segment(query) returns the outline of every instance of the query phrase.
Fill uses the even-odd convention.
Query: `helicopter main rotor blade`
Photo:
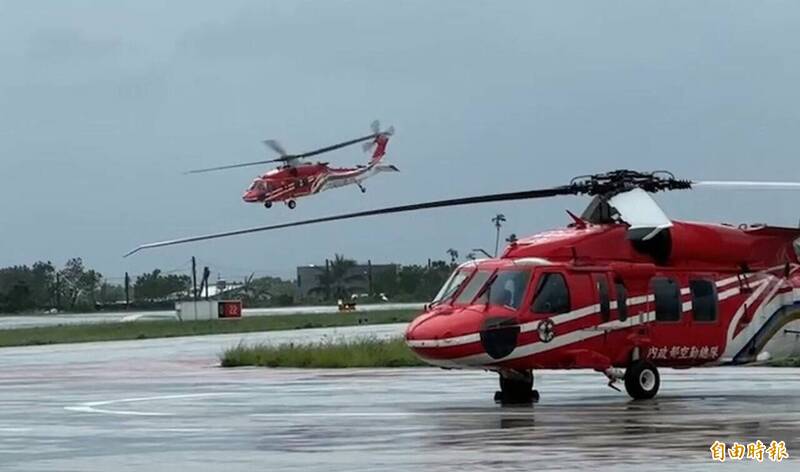
[[[297,158],[304,158],[332,151],[338,149],[356,144],[365,141],[371,140],[377,137],[378,133],[376,133],[346,141],[336,144],[328,146],[315,150],[293,156]]]
[[[279,142],[270,138],[269,140],[264,140],[263,143],[268,147],[284,158],[288,156],[288,154]]]
[[[534,199],[552,197],[562,195],[573,195],[581,192],[574,185],[567,185],[550,188],[466,197],[397,206],[357,212],[286,223],[248,228],[224,232],[182,238],[145,244],[138,247],[127,253],[125,258],[144,249],[154,248],[207,240],[292,227],[372,216],[448,207],[495,202]]]
[[[184,174],[195,174],[238,168],[252,166],[285,161],[285,159],[280,158],[276,159],[266,160],[244,163],[228,165],[209,168],[199,169],[184,172]]]
[[[800,190],[800,182],[788,182],[766,181],[691,181],[692,188],[703,187],[730,189],[759,190]]]

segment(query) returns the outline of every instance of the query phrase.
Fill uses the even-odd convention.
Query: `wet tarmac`
[[[0,470],[7,471],[187,471],[302,470],[306,472],[337,470],[492,470],[544,470],[567,469],[625,470],[692,470],[795,469],[800,455],[800,369],[756,368],[713,368],[662,372],[662,389],[657,400],[633,403],[626,395],[607,388],[602,375],[588,371],[538,371],[536,382],[543,399],[532,407],[503,408],[492,403],[497,378],[490,373],[431,369],[359,369],[330,371],[286,369],[223,369],[216,366],[218,352],[242,339],[267,342],[306,341],[323,337],[396,336],[402,332],[403,324],[298,331],[0,349],[3,365],[0,375]],[[709,447],[714,441],[746,443],[756,441],[785,440],[791,458],[781,464],[726,460],[725,464],[711,464]]]
[[[163,310],[159,311],[141,311],[94,313],[57,314],[13,315],[0,315],[0,329],[8,329],[75,324],[132,321],[138,319],[175,319],[176,315],[174,310]],[[331,314],[338,313],[338,307],[334,305],[327,305],[323,306],[298,306],[274,308],[255,308],[243,310],[243,316],[275,316],[299,314]],[[359,305],[357,310],[365,312],[410,309],[422,309],[423,303],[381,303]]]

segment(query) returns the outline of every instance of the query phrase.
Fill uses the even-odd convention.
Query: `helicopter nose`
[[[246,191],[242,198],[246,202],[255,202],[259,201],[261,196],[259,192],[253,191]]]
[[[483,311],[464,309],[452,313],[440,314],[435,312],[423,314],[410,324],[406,332],[406,344],[422,359],[435,364],[458,364],[471,365],[487,357],[499,360],[509,355],[517,346],[520,329],[515,318],[487,316]]]

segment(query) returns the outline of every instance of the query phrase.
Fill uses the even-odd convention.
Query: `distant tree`
[[[107,282],[103,282],[100,286],[98,293],[97,301],[102,304],[107,304],[124,301],[125,299],[125,291],[123,285],[111,284]]]
[[[27,283],[23,281],[17,281],[0,299],[0,303],[1,311],[13,313],[28,310],[34,308],[33,298],[31,296],[31,291]]]
[[[175,297],[180,297],[187,296],[190,291],[191,278],[186,275],[177,275],[171,274],[164,276],[159,269],[155,269],[150,273],[146,273],[137,277],[133,287],[134,289],[134,299],[137,301],[155,301],[169,299]]]
[[[458,259],[459,255],[459,253],[456,249],[450,248],[446,251],[449,256],[450,256],[452,265],[453,264],[455,264]]]
[[[41,308],[49,308],[55,306],[55,279],[56,269],[50,261],[45,262],[39,261],[33,264],[31,271],[31,293],[35,306]]]
[[[78,309],[86,309],[93,308],[96,302],[96,297],[102,278],[101,274],[93,270],[86,269],[81,258],[73,258],[68,260],[63,269],[59,272],[62,303],[64,303],[66,308],[73,310]]]
[[[401,294],[398,284],[398,275],[396,271],[379,271],[373,277],[373,290],[374,294],[384,294],[391,299],[392,299],[396,296]]]
[[[274,305],[281,306],[291,305],[294,301],[294,297],[295,287],[293,282],[284,280],[277,277],[267,277],[255,278],[251,277],[246,279],[244,285],[239,289],[228,294],[228,296],[241,298],[243,302],[246,306],[270,306]]]
[[[355,282],[364,280],[364,275],[359,273],[354,273],[353,270],[358,264],[355,260],[345,258],[343,255],[335,254],[333,259],[327,267],[326,271],[317,276],[320,287],[311,290],[310,292],[318,294],[324,290],[325,294],[331,293],[335,298],[346,298],[350,289],[349,286]]]

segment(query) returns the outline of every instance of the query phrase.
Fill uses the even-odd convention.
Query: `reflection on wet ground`
[[[762,464],[771,469],[796,467],[794,456],[800,454],[800,369],[720,368],[662,372],[661,396],[649,402],[631,402],[626,395],[606,388],[603,375],[586,371],[538,372],[536,382],[543,399],[532,407],[501,408],[491,401],[497,379],[490,373],[423,369],[318,371],[314,370],[221,369],[213,366],[213,336],[170,345],[165,340],[149,343],[118,343],[1,350],[7,362],[0,374],[0,469],[5,470],[288,470],[539,470],[591,468],[601,470],[705,470],[711,465],[709,447],[714,442],[786,441],[791,458],[782,464]],[[739,463],[729,461],[718,468],[736,470],[757,465],[747,460]],[[283,336],[302,336],[297,331]]]

